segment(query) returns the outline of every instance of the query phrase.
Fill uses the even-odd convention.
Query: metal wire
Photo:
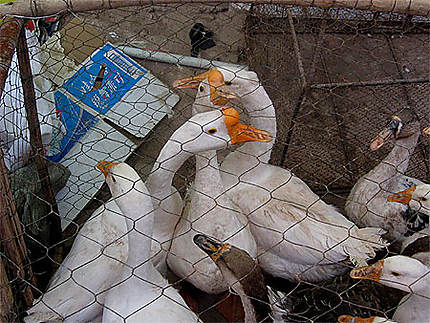
[[[93,92],[104,90],[106,107],[119,97],[127,108],[113,108],[105,116],[87,109],[88,118],[70,140],[78,141],[67,155],[46,162],[51,184],[34,169],[34,151],[42,148],[48,156],[55,147],[52,141],[43,141],[44,147],[35,147],[26,133],[33,126],[23,110],[22,84],[10,74],[20,75],[17,64],[12,64],[2,96],[2,148],[5,161],[16,159],[9,166],[9,181],[20,222],[14,225],[23,229],[21,245],[25,247],[24,264],[11,257],[6,248],[14,248],[2,232],[0,273],[2,294],[10,305],[0,307],[1,319],[13,321],[23,319],[27,308],[21,291],[29,286],[36,299],[33,304],[44,304],[61,318],[61,312],[40,294],[74,285],[88,298],[87,309],[102,313],[104,295],[121,285],[121,279],[107,284],[103,290],[92,291],[80,275],[99,260],[123,268],[129,267],[118,246],[127,244],[130,230],[87,229],[108,213],[121,217],[110,198],[110,193],[101,176],[93,175],[98,158],[117,162],[124,161],[133,167],[146,183],[159,153],[174,131],[190,118],[196,90],[173,90],[172,81],[202,72],[189,66],[132,58],[146,71],[137,73],[143,79],[132,92],[124,96],[107,82],[121,76],[108,67],[100,86],[92,88],[100,68],[98,59],[92,53],[106,43],[136,46],[148,50],[189,56],[191,51],[189,31],[198,22],[214,33],[215,46],[200,52],[202,58],[246,66],[255,72],[274,105],[277,119],[277,136],[270,160],[271,164],[290,170],[317,194],[316,200],[304,205],[288,196],[280,198],[277,191],[296,181],[294,176],[270,188],[256,186],[269,196],[254,211],[266,210],[274,199],[305,209],[305,216],[287,227],[264,229],[283,238],[263,253],[279,249],[287,242],[307,252],[319,251],[322,258],[291,281],[265,275],[265,283],[284,293],[281,302],[287,313],[285,320],[297,322],[334,322],[340,314],[391,317],[404,293],[372,282],[352,279],[348,274],[353,265],[348,259],[336,260],[331,252],[354,234],[348,226],[346,239],[333,242],[325,241],[326,247],[323,251],[296,241],[289,234],[309,221],[319,226],[334,226],[315,215],[315,206],[322,201],[333,205],[343,214],[348,195],[356,182],[382,161],[392,148],[387,146],[375,152],[368,151],[369,143],[393,115],[408,106],[418,118],[422,129],[430,124],[430,55],[430,18],[350,9],[305,7],[264,4],[241,6],[223,1],[218,4],[185,4],[181,2],[160,4],[155,1],[141,6],[76,13],[72,10],[61,17],[60,34],[53,35],[45,45],[36,45],[34,32],[27,31],[30,61],[34,76],[35,97],[42,136],[65,132],[61,125],[52,121],[56,118],[64,125],[66,120],[79,117]],[[160,288],[161,294],[143,306],[143,310],[165,296],[183,307],[168,291],[172,286],[179,289],[190,310],[198,314],[203,321],[225,321],[244,318],[233,297],[205,294],[186,281],[188,277],[196,273],[203,260],[182,260],[194,268],[194,272],[184,277],[177,277],[169,270],[167,286],[138,276],[138,268],[130,268],[130,275]],[[208,221],[217,207],[237,212],[236,200],[231,208],[221,204],[220,196],[212,197],[206,192],[192,191],[196,171],[194,158],[189,158],[176,173],[172,184],[186,201],[194,194],[202,200],[214,199],[205,212],[192,221],[184,219],[185,232],[167,241],[152,241],[172,258],[181,257],[171,250],[175,240],[195,229],[199,221]],[[430,183],[430,140],[422,135],[410,159],[406,175]],[[344,274],[317,282],[306,280],[306,272],[323,267],[328,260],[344,267]],[[98,249],[95,254],[83,255],[82,262],[67,268],[64,261],[78,239]],[[258,224],[248,218],[241,228],[222,240],[231,242],[238,235]],[[51,230],[52,215],[62,219],[62,236],[57,238]],[[377,253],[376,260],[401,252],[392,246]],[[43,185],[51,185],[59,209],[45,195]],[[236,106],[244,120],[250,119],[243,103]],[[64,106],[64,95],[72,98],[74,108]],[[75,75],[84,75],[82,84],[72,82]],[[52,105],[51,111],[44,114],[41,104]],[[102,230],[119,234],[104,239]],[[217,153],[219,162],[232,150]],[[247,182],[247,172],[238,177],[239,182]],[[171,192],[158,203],[176,196]],[[17,273],[23,265],[27,275]],[[87,62],[88,71],[79,68]],[[8,296],[10,289],[13,295],[13,304]],[[24,144],[13,147],[17,139]]]

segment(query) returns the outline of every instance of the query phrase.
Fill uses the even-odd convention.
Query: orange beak
[[[408,205],[410,201],[412,198],[413,193],[416,189],[416,186],[413,186],[403,191],[398,192],[391,195],[386,199],[390,202],[396,202]]]
[[[269,132],[262,130],[256,128],[249,125],[242,124],[239,119],[239,113],[234,108],[224,107],[223,106],[222,111],[224,116],[224,120],[229,134],[231,139],[231,144],[235,145],[253,141],[265,142],[269,142],[274,138]]]
[[[200,83],[207,79],[210,87],[210,99],[213,104],[218,106],[222,106],[228,103],[229,101],[238,97],[236,94],[226,89],[224,78],[221,72],[213,68],[204,73],[188,78],[180,79],[173,82],[173,87],[182,89],[183,88],[190,88],[197,89]]]
[[[368,318],[364,318],[354,317],[350,315],[342,315],[338,317],[338,322],[341,323],[371,323],[373,322],[375,317],[373,316]]]
[[[96,166],[104,175],[106,178],[111,168],[115,165],[119,164],[121,163],[115,162],[111,162],[103,160],[103,161],[98,162]]]
[[[350,273],[350,277],[352,278],[359,279],[365,279],[370,280],[379,281],[382,274],[382,269],[384,265],[384,260],[381,260],[376,263],[372,265],[358,268],[354,268]]]
[[[423,133],[430,136],[430,127],[426,127],[428,128],[423,129]]]
[[[402,122],[400,118],[396,116],[393,116],[392,119],[388,125],[381,131],[379,133],[376,137],[371,140],[370,147],[370,151],[374,151],[378,149],[386,143],[393,135],[396,136],[400,131],[402,126]]]

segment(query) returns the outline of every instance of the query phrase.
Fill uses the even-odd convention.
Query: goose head
[[[342,315],[338,317],[338,322],[341,323],[395,323],[395,322],[386,318],[374,316],[368,318],[364,318],[356,317],[349,315]]]
[[[210,94],[210,102],[216,106],[221,106],[227,104],[231,100],[238,97],[236,93],[226,88],[224,79],[223,74],[216,69],[210,69],[208,71],[190,78],[179,79],[173,82],[173,87],[181,89],[187,88],[198,89],[198,91],[204,95],[204,86],[209,86]]]
[[[224,104],[228,102],[228,101],[238,97],[235,93],[227,91],[223,91],[222,89],[217,89],[218,83],[219,75],[214,75],[215,73],[206,73],[208,74],[201,82],[196,85],[197,91],[195,99],[192,108],[193,115],[197,113],[209,111],[215,109],[219,109],[218,104]],[[215,102],[216,104],[212,103]]]
[[[420,261],[413,258],[399,255],[383,259],[372,265],[353,269],[350,273],[351,278],[373,280],[379,282],[384,285],[402,290],[410,293],[415,290],[420,291],[430,277],[430,269]]]
[[[142,193],[147,192],[143,182],[138,174],[132,167],[125,163],[121,162],[121,163],[105,161],[101,161],[95,166],[105,175],[105,180],[111,192],[113,197],[122,198],[126,194],[133,191],[142,192]]]
[[[370,150],[375,151],[381,147],[392,138],[395,140],[400,140],[404,138],[407,138],[415,134],[419,131],[419,122],[417,117],[411,110],[406,108],[402,110],[397,114],[392,116],[391,119],[385,127],[379,132],[377,136],[372,139],[370,145]]]
[[[256,73],[252,71],[247,70],[242,67],[216,67],[218,68],[213,68],[201,74],[188,78],[176,80],[173,84],[174,87],[179,88],[198,88],[200,83],[207,78],[208,82],[211,87],[211,103],[218,106],[225,104],[231,100],[250,94],[260,87],[260,82]]]
[[[196,234],[193,238],[194,243],[203,251],[208,254],[216,264],[218,260],[222,259],[222,255],[225,253],[230,251],[232,247],[230,244],[226,243],[222,243],[218,241],[203,234]]]
[[[272,136],[269,132],[241,123],[239,119],[239,114],[234,108],[224,107],[219,110],[215,110],[197,114],[192,117],[173,134],[169,140],[181,144],[181,149],[193,154],[209,150],[217,150],[225,148],[231,145],[237,145],[242,143],[255,141],[262,142],[271,142]]]
[[[428,215],[430,214],[430,184],[421,184],[423,185],[413,186],[405,190],[390,195],[387,199],[390,202],[395,202],[404,204],[408,205],[412,210],[421,212]]]

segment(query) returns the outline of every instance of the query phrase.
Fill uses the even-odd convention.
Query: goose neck
[[[409,287],[415,295],[419,297],[423,297],[427,299],[427,302],[429,302],[430,296],[430,268],[429,268],[426,274],[413,284]]]
[[[171,195],[171,187],[174,175],[180,167],[192,154],[182,149],[181,143],[175,141],[169,140],[162,149],[154,165],[150,174],[147,179],[146,184],[152,196],[158,203],[165,198]]]
[[[420,133],[418,132],[411,136],[404,138],[396,140],[393,148],[383,161],[377,166],[376,166],[372,172],[372,177],[376,177],[376,181],[386,186],[386,189],[390,189],[391,186],[397,184],[398,179],[395,175],[404,174],[408,167],[410,159],[413,153],[417,143]]]
[[[215,150],[211,150],[213,151],[208,151],[200,153],[196,155],[196,178],[207,179],[209,175],[210,176],[217,175],[215,174],[220,171],[218,169],[218,165],[217,154]]]
[[[146,263],[150,263],[151,238],[153,233],[154,211],[152,200],[147,190],[140,191],[133,189],[129,192],[114,199],[119,207],[126,223],[129,248],[127,263],[130,267],[135,268]]]
[[[258,157],[258,160],[265,163],[268,163],[276,137],[277,131],[276,116],[274,106],[263,86],[259,84],[258,88],[250,92],[242,97],[242,103],[248,114],[250,119],[250,123],[255,127],[259,129],[265,130],[271,133],[273,137],[272,141],[268,143],[261,143],[257,142],[247,143],[238,148],[243,153]]]

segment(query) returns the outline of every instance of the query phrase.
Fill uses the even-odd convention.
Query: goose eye
[[[213,128],[212,128],[208,130],[208,133],[211,134],[215,134],[217,131],[217,129]]]
[[[230,85],[233,83],[230,81],[225,81],[225,83],[224,81],[225,85]]]
[[[201,85],[199,88],[199,91],[202,92],[204,91],[204,86]]]
[[[392,272],[391,274],[396,277],[400,276],[400,273],[396,272]]]

